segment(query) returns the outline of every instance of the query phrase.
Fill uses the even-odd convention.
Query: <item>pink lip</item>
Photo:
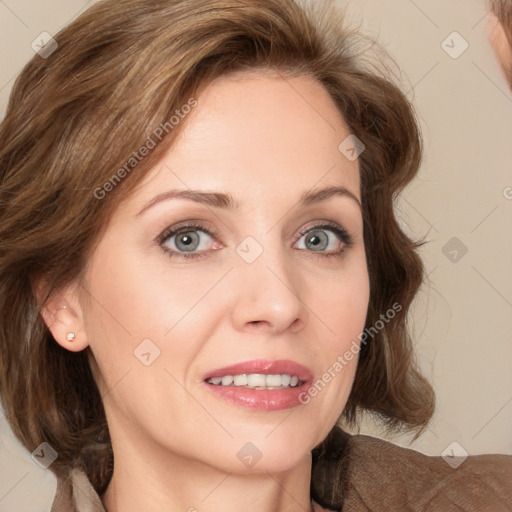
[[[289,360],[268,360],[260,359],[240,363],[213,370],[204,376],[205,385],[217,396],[235,405],[257,410],[274,411],[295,407],[302,404],[300,397],[305,391],[313,378],[312,372],[304,366]],[[213,385],[206,382],[208,379],[228,375],[253,374],[257,373],[270,375],[275,374],[296,375],[303,384],[296,387],[277,390],[261,390],[232,386]]]

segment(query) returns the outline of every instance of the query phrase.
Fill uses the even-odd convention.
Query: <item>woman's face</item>
[[[341,364],[339,358],[358,342],[358,334],[363,330],[370,293],[363,239],[358,162],[337,148],[351,134],[323,87],[307,76],[286,79],[247,71],[216,80],[203,92],[172,149],[114,214],[88,266],[85,281],[90,300],[82,300],[83,332],[97,363],[97,375],[115,448],[123,445],[148,457],[179,456],[232,472],[284,470],[298,464],[327,435],[345,406],[356,370],[356,357]],[[318,379],[317,392],[306,392]]]

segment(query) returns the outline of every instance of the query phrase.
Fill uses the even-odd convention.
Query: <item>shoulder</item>
[[[314,451],[312,487],[326,499],[321,505],[344,510],[394,510],[398,507],[403,510],[431,510],[456,511],[484,510],[507,511],[512,510],[512,455],[470,455],[464,460],[446,460],[440,456],[430,456],[374,437],[363,435],[350,435],[337,429],[331,433],[321,449]]]

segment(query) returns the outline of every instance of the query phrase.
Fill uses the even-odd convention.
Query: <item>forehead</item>
[[[351,134],[349,129],[324,87],[313,78],[306,76],[284,76],[274,73],[250,71],[224,76],[210,83],[198,96],[198,105],[188,116],[177,138],[160,163],[150,171],[141,186],[142,195],[162,192],[161,187],[186,188],[231,191],[255,198],[304,191],[323,185],[344,185],[359,197],[359,172],[357,160],[349,160],[338,147]]]

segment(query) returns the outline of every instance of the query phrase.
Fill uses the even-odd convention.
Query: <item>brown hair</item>
[[[512,48],[512,2],[509,0],[489,0],[489,5],[491,10],[498,19],[498,20],[502,25],[509,44]]]
[[[496,17],[502,27],[512,54],[512,0],[489,0],[489,6],[492,12]],[[501,62],[502,66],[509,84],[512,89],[512,62]]]
[[[369,57],[372,43],[345,27],[344,15],[326,1],[315,14],[291,0],[106,0],[98,3],[54,37],[58,45],[51,55],[36,55],[25,67],[15,83],[0,131],[0,204],[0,378],[2,399],[8,421],[16,435],[31,452],[45,440],[60,454],[51,467],[58,477],[66,477],[73,466],[83,467],[98,492],[104,492],[111,476],[113,457],[102,401],[89,366],[89,350],[75,354],[57,345],[39,313],[46,300],[38,304],[32,286],[34,277],[43,278],[48,286],[46,299],[69,282],[80,278],[112,212],[168,150],[182,123],[170,130],[146,157],[127,171],[126,164],[155,131],[215,78],[237,70],[271,69],[283,76],[309,75],[324,85],[351,130],[367,147],[359,158],[365,241],[371,290],[366,326],[371,329],[396,302],[402,309],[361,347],[354,385],[342,418],[354,427],[362,410],[370,411],[383,421],[389,432],[406,429],[422,432],[433,414],[434,390],[417,369],[406,324],[407,313],[424,275],[416,244],[399,227],[392,207],[396,196],[418,172],[421,156],[421,140],[411,104],[388,76],[389,68],[377,69],[382,53]],[[124,167],[125,173],[102,199],[97,194]]]

